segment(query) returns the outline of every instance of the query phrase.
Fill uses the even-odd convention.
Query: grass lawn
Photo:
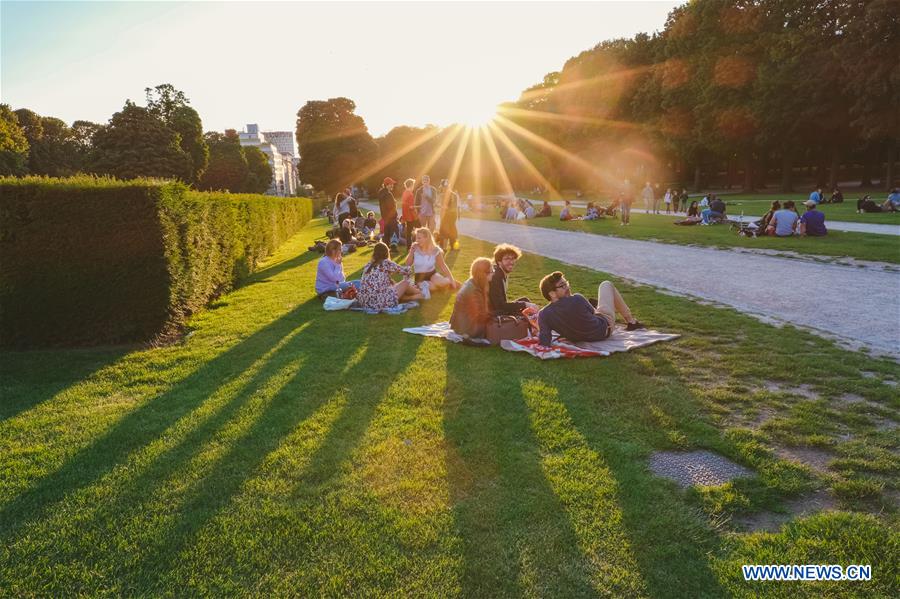
[[[705,226],[675,226],[672,222],[682,219],[684,215],[672,216],[632,213],[630,226],[624,227],[619,225],[619,219],[606,218],[596,221],[560,221],[558,217],[561,208],[554,205],[552,217],[520,221],[516,224],[584,232],[626,238],[689,245],[699,245],[723,248],[737,247],[775,250],[820,256],[843,257],[900,264],[900,237],[896,236],[836,231],[829,231],[828,236],[819,238],[803,237],[778,238],[770,237],[749,238],[740,236],[727,225]],[[462,216],[495,220],[502,220],[496,210],[486,210],[480,213],[468,212]],[[575,209],[576,214],[583,214],[584,210]]]
[[[402,316],[324,312],[311,292],[318,255],[304,250],[324,228],[317,220],[243,285],[191,320],[192,332],[182,343],[158,349],[103,349],[0,353],[0,596],[320,595],[757,597],[895,596],[900,584],[898,533],[898,364],[843,350],[802,330],[773,328],[733,311],[620,284],[639,318],[659,328],[684,334],[679,340],[608,358],[542,362],[521,354],[460,346],[402,333],[401,327],[447,319],[453,304],[445,294]],[[687,492],[647,471],[652,451],[690,448],[714,450],[756,471],[755,477]],[[748,583],[740,575],[740,564],[872,564],[872,582]],[[602,274],[526,255],[511,278],[510,295],[535,294],[539,276],[562,267],[579,291],[595,289]],[[796,502],[825,490],[836,510],[794,520],[775,532],[743,532],[738,519],[778,515]],[[466,238],[448,260],[459,277],[489,246]],[[347,271],[358,273],[370,253],[368,249],[347,258]],[[821,465],[784,457],[790,453],[826,457]]]
[[[889,224],[900,225],[900,212],[860,214],[856,214],[856,200],[868,194],[880,205],[886,200],[888,194],[882,190],[852,190],[844,192],[845,200],[842,204],[821,204],[820,208],[826,215],[827,220],[876,224]],[[774,200],[784,201],[791,200],[795,201],[801,214],[805,209],[800,205],[809,198],[809,193],[793,193],[765,192],[747,194],[726,192],[718,195],[726,202],[730,214],[738,215],[742,211],[751,216],[761,216],[766,213]],[[582,206],[588,201],[599,201],[607,205],[611,198],[603,194],[586,196],[576,200],[573,193],[564,193],[563,198],[573,200],[573,205]],[[633,208],[644,208],[638,188]],[[689,192],[690,200],[700,200],[704,194],[700,192]],[[528,197],[539,202],[545,198],[525,194],[520,197]],[[554,206],[554,211],[558,214],[559,208]],[[830,197],[830,191],[827,191],[826,198]],[[664,210],[664,204],[660,203]]]

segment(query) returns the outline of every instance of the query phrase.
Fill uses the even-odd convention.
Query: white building
[[[253,146],[257,147],[266,155],[273,170],[273,179],[267,194],[285,196],[295,195],[299,186],[296,167],[298,159],[298,154],[296,144],[293,139],[293,134],[289,132],[259,132],[258,124],[247,124],[245,132],[238,133],[241,147]]]

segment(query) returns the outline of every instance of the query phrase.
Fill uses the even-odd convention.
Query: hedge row
[[[108,178],[80,177],[61,179],[29,178],[0,178],[0,346],[18,348],[45,346],[149,341],[170,336],[183,325],[185,318],[254,270],[259,262],[309,221],[312,208],[309,199],[272,197],[259,195],[193,192],[180,183],[154,180],[120,181]]]

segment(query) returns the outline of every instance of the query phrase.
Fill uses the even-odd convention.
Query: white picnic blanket
[[[603,341],[574,343],[555,337],[549,349],[539,346],[536,338],[531,337],[515,341],[503,340],[499,346],[508,351],[523,351],[541,359],[606,356],[616,352],[622,352],[659,342],[677,338],[681,335],[646,329],[633,331],[626,331],[624,326],[617,326],[613,335]],[[403,328],[404,332],[426,336],[443,338],[454,343],[461,343],[465,339],[452,330],[449,322],[441,322],[422,326]]]

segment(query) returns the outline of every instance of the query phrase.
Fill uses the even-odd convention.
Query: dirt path
[[[565,262],[598,270],[681,294],[697,297],[730,306],[764,320],[797,325],[854,347],[867,347],[878,353],[897,356],[900,351],[900,272],[814,262],[709,248],[701,248],[626,239],[538,227],[528,227],[487,220],[465,218],[460,220],[460,233],[494,243],[509,242],[525,250]]]

